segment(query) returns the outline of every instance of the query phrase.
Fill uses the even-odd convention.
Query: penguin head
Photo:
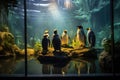
[[[91,30],[90,26],[89,28],[86,28],[86,30]]]
[[[43,37],[45,38],[49,35],[46,34],[44,34]]]
[[[76,27],[80,28],[79,29],[84,27],[81,25],[80,25]]]
[[[64,33],[67,34],[67,30],[64,30]]]
[[[48,29],[47,31],[46,29],[44,33],[49,33]]]
[[[57,29],[54,29],[54,34],[57,34]]]

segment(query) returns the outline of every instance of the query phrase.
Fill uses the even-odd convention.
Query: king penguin
[[[95,46],[96,38],[94,33],[91,28],[87,28],[87,35],[88,47],[94,47]]]

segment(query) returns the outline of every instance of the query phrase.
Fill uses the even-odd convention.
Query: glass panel
[[[119,13],[119,5],[120,1],[118,0],[114,1],[114,25],[115,53],[111,55],[111,35],[111,28],[111,7],[110,0],[54,0],[26,0],[27,10],[27,36],[26,34],[27,44],[27,72],[28,76],[34,75],[41,76],[80,76],[88,74],[91,75],[95,74],[98,75],[112,75],[113,71],[113,66],[112,59],[114,56],[115,67],[115,72],[120,73],[119,66],[119,54],[116,52],[119,52],[119,36],[116,34],[119,34],[119,17],[118,19]],[[0,58],[0,76],[7,75],[13,75],[19,74],[25,76],[25,49],[25,36],[25,32],[24,14],[24,0],[5,0],[0,3]],[[56,29],[58,33],[56,35]]]
[[[24,54],[24,14],[23,10],[24,6],[23,4],[23,0],[5,0],[0,2],[0,75],[14,75],[12,74],[17,75],[25,76],[24,75],[25,71]],[[22,2],[19,2],[20,1]]]
[[[114,69],[115,73],[120,75],[120,67],[119,69],[120,65],[119,62],[120,64],[120,59],[119,61],[120,57],[120,53],[119,55],[120,49],[120,35],[119,37],[120,31],[120,17],[119,19],[120,13],[119,15],[120,11],[119,8],[120,10],[120,1],[119,0],[115,0],[117,1],[114,1],[114,38],[115,42],[114,40],[115,46],[114,45],[115,48],[114,55],[115,53],[114,57],[115,55],[114,62],[114,66],[115,64]]]
[[[34,75],[41,76],[64,76],[68,75],[69,76],[74,75],[72,76],[87,75],[87,74],[91,75],[95,74],[100,75],[108,75],[108,74],[112,75],[112,62],[110,59],[110,64],[108,58],[112,56],[109,53],[110,49],[111,37],[111,29],[110,4],[110,0],[27,0],[27,40],[28,68],[28,76]],[[103,65],[104,62],[104,58],[107,62]],[[107,57],[105,56],[103,55],[107,55]]]

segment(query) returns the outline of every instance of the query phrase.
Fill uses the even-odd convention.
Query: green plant
[[[42,46],[40,42],[35,42],[34,49],[36,53],[37,53],[37,52],[42,50]]]

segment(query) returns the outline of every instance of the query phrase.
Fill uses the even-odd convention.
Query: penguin
[[[78,26],[76,38],[76,40],[80,48],[81,48],[85,47],[86,41],[86,37],[82,26],[80,26],[82,25]]]
[[[49,39],[48,39],[46,34],[44,34],[43,37],[42,42],[42,46],[43,52],[45,55],[48,50],[48,47],[50,42]]]
[[[44,35],[46,35],[49,41],[49,43],[48,47],[52,46],[50,44],[51,40],[50,42],[49,31],[47,30],[45,30]]]
[[[64,46],[68,46],[69,38],[68,33],[67,35],[67,30],[64,30],[61,37],[61,45]]]
[[[58,34],[56,29],[55,28],[52,40],[53,47],[55,52],[58,50],[61,51],[61,41]]]
[[[87,28],[87,35],[88,47],[94,47],[95,46],[96,38],[94,33],[91,28]]]

